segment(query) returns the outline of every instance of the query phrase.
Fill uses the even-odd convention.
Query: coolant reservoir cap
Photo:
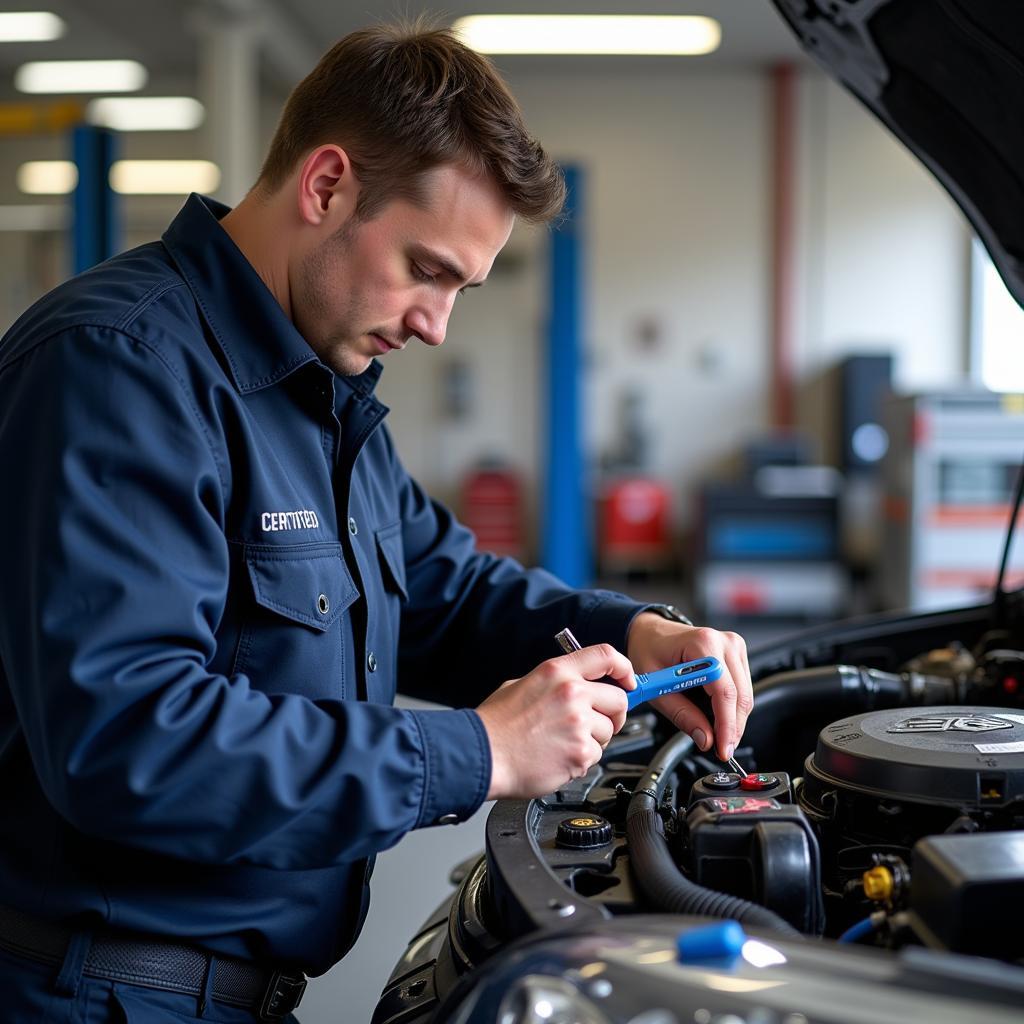
[[[555,842],[561,848],[584,849],[604,846],[612,840],[612,826],[605,818],[595,815],[579,815],[561,820],[559,824]]]

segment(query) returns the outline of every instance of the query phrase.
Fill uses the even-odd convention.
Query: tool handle
[[[682,691],[716,681],[722,674],[723,668],[719,659],[708,657],[683,663],[649,673],[637,673],[635,677],[637,682],[637,688],[627,692],[627,703],[630,710],[647,701],[667,694]]]
[[[663,695],[688,689],[716,681],[721,676],[723,669],[719,659],[708,657],[678,664],[649,673],[636,673],[637,688],[627,692],[627,702],[629,711],[647,701]],[[580,650],[581,646],[568,627],[557,633],[554,639],[567,654]],[[607,679],[612,685],[618,685],[615,680]]]

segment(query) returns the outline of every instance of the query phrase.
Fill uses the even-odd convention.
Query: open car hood
[[[772,0],[810,55],[856,96],[928,167],[967,215],[1016,301],[1024,307],[1024,5],[1014,0]]]

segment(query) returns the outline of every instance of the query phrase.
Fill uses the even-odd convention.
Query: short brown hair
[[[531,222],[547,222],[558,214],[565,200],[565,184],[559,168],[526,129],[520,107],[490,61],[461,43],[449,29],[435,27],[422,20],[411,23],[377,26],[353,32],[334,45],[288,98],[256,187],[276,191],[308,151],[333,141],[346,149],[361,187],[355,214],[368,220],[389,200],[398,196],[422,203],[423,173],[443,164],[458,163],[490,176],[515,214]]]

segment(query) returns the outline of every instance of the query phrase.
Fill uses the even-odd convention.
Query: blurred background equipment
[[[884,464],[885,494],[885,531],[879,574],[884,606],[895,608],[931,609],[969,604],[992,593],[1009,522],[1011,505],[1024,451],[1024,397],[980,390],[902,396],[889,402],[887,418],[891,447]],[[1006,585],[1011,588],[1021,586],[1020,531],[1016,534]]]
[[[888,433],[883,423],[884,405],[892,390],[894,358],[890,352],[849,355],[838,364],[839,465],[844,476],[840,504],[840,527],[842,555],[850,574],[854,602],[851,611],[872,610],[880,604],[875,574],[881,555],[883,525],[882,508],[882,467],[890,448]]]
[[[597,503],[597,555],[599,576],[610,582],[667,573],[674,569],[674,531],[671,486],[650,472],[653,428],[650,405],[645,400],[643,385],[628,382],[621,390],[615,405],[616,422],[613,447],[600,459],[602,472]],[[656,331],[652,324],[646,324],[643,333],[643,345],[650,348]]]
[[[670,492],[665,484],[652,478],[636,475],[625,475],[606,481],[603,486],[599,506],[598,555],[601,577],[627,576],[643,573],[663,572],[671,568],[673,559]]]
[[[840,390],[841,468],[850,478],[859,473],[876,473],[889,448],[887,432],[882,424],[883,403],[892,388],[893,356],[889,353],[849,355],[839,365]]]
[[[478,548],[482,551],[523,560],[525,556],[524,510],[521,479],[515,471],[498,459],[485,460],[465,477],[461,488],[460,519],[475,534]]]
[[[739,626],[762,625],[785,626],[838,617],[845,612],[849,598],[849,578],[840,556],[838,516],[841,476],[833,467],[809,464],[810,442],[798,435],[780,435],[748,446],[742,480],[736,482],[707,484],[701,489],[695,598],[706,620]]]

